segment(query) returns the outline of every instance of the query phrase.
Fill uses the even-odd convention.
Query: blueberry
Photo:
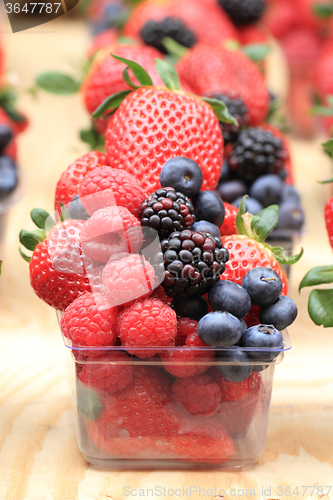
[[[224,159],[222,168],[220,176],[219,183],[224,182],[231,179],[232,175],[232,171],[231,170],[228,162]]]
[[[5,124],[0,124],[0,153],[2,153],[4,149],[8,146],[13,137],[13,135],[11,131],[8,126],[4,125]]]
[[[198,221],[203,220],[210,222],[214,224],[219,227],[223,224],[225,213],[224,205],[221,199],[217,193],[213,191],[201,191],[194,200],[194,204],[196,217]]]
[[[244,317],[249,311],[251,307],[251,302],[250,297],[245,288],[231,281],[221,280],[210,289],[208,295],[208,300],[211,306],[214,311],[226,311],[240,319]]]
[[[233,347],[225,352],[219,353],[216,359],[217,362],[222,361],[230,361],[230,364],[224,364],[218,365],[218,369],[221,375],[226,379],[232,382],[241,382],[247,379],[251,375],[253,368],[253,366],[249,357],[246,352],[237,347]]]
[[[206,315],[208,311],[208,303],[203,297],[199,296],[193,296],[195,297],[190,297],[183,299],[176,298],[172,300],[171,306],[176,313],[178,317],[187,317],[193,320],[199,321],[202,317]]]
[[[1,156],[0,159],[0,201],[5,199],[8,196],[14,191],[18,184],[18,174],[16,166],[13,160],[9,157],[5,156]]]
[[[253,365],[253,372],[261,372],[268,368],[269,365]]]
[[[261,324],[249,328],[242,337],[244,347],[249,348],[255,348],[258,350],[251,350],[247,352],[253,358],[264,361],[271,361],[275,359],[281,351],[283,349],[284,343],[282,334],[272,325],[265,325]],[[269,351],[264,350],[269,348]]]
[[[295,320],[297,316],[298,312],[297,307],[294,301],[290,298],[286,296],[280,296],[277,301],[273,304],[265,307],[261,307],[259,311],[259,319],[261,323],[274,325],[275,328],[279,330],[283,330],[292,324]]]
[[[249,193],[250,197],[257,199],[264,207],[274,204],[278,204],[281,198],[282,193],[284,184],[280,177],[272,174],[268,174],[260,177],[253,183],[250,189]]]
[[[210,312],[200,319],[197,326],[197,332],[200,339],[208,345],[215,346],[229,347],[237,343],[242,335],[242,327],[238,318],[227,312]]]
[[[277,174],[284,182],[285,180],[288,176],[288,174],[287,170],[283,167],[278,171],[278,174]]]
[[[241,319],[240,322],[241,323],[242,335],[245,333],[248,328],[247,324],[244,319]]]
[[[229,181],[221,183],[217,186],[216,190],[220,196],[222,200],[229,203],[233,202],[236,198],[242,198],[247,192],[247,187],[245,183],[240,180],[229,180]]]
[[[197,222],[192,225],[191,230],[194,232],[202,232],[206,233],[207,232],[211,234],[216,237],[221,237],[220,231],[219,228],[215,225],[207,221],[202,220]]]
[[[260,202],[255,199],[255,198],[248,197],[247,196],[245,205],[246,207],[246,211],[252,214],[253,215],[255,215],[260,212],[263,208],[263,207]],[[238,198],[231,203],[238,208],[239,207],[242,200],[242,197]]]
[[[305,220],[304,213],[301,206],[298,202],[286,201],[288,202],[284,202],[280,205],[279,220],[278,224],[275,229],[285,229],[300,230],[303,225]]]
[[[300,197],[297,191],[294,187],[290,185],[284,184],[283,191],[282,189],[281,201],[284,202],[291,202],[300,203]]]
[[[86,220],[90,218],[89,214],[86,211],[79,198],[79,195],[76,195],[72,200],[68,208],[68,211],[71,219]]]
[[[282,281],[278,274],[273,270],[269,268],[263,268],[257,267],[246,273],[242,281],[242,285],[247,291],[250,297],[252,305],[260,306],[267,306],[275,303],[282,291],[283,285]]]
[[[191,198],[197,195],[202,187],[203,177],[201,169],[195,161],[185,157],[173,157],[164,164],[160,173],[160,182],[162,187],[172,187],[176,190]]]

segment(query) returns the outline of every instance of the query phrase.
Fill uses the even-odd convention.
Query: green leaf
[[[248,44],[242,47],[242,50],[245,55],[249,57],[252,61],[257,62],[258,62],[266,58],[269,53],[270,53],[271,49],[268,45],[264,44],[254,43],[250,44]]]
[[[311,318],[314,323],[319,326],[323,326],[326,328],[333,327],[333,289],[327,290],[313,290],[310,294],[308,304],[308,311]]]
[[[242,200],[239,207],[236,218],[236,229],[238,234],[245,235],[247,234],[245,223],[243,216],[246,212],[246,201],[247,195],[245,195],[242,199]]]
[[[323,143],[322,144],[323,147],[325,152],[330,156],[333,157],[333,138],[330,139]]]
[[[120,91],[110,96],[104,100],[92,114],[92,117],[96,119],[97,118],[103,117],[104,113],[109,110],[118,108],[119,106],[123,101],[132,91],[133,90],[123,90],[125,91]]]
[[[129,74],[129,67],[126,67],[123,72],[123,79],[131,88],[136,89],[140,88],[140,86],[136,85],[131,79],[131,78]]]
[[[328,184],[333,182],[333,178],[330,179],[322,181],[318,181],[319,184]]]
[[[78,412],[83,415],[91,421],[95,420],[103,409],[103,405],[100,398],[96,392],[88,387],[84,386],[81,382],[77,382],[77,400]]]
[[[25,254],[19,246],[19,252],[22,257],[26,262],[30,263],[31,259],[31,257]]]
[[[93,125],[92,125],[90,129],[82,130],[80,132],[80,139],[84,142],[88,144],[90,150],[95,150],[99,148],[104,145],[104,141],[105,141],[104,137],[99,134],[96,130]]]
[[[164,60],[158,59],[154,59],[156,64],[156,68],[159,75],[162,80],[167,88],[171,90],[180,90],[180,86],[179,77],[177,72],[173,65],[168,62]]]
[[[332,16],[333,12],[333,5],[326,4],[324,3],[319,2],[315,4],[314,3],[313,8],[314,12],[317,16],[322,18],[327,19]]]
[[[310,287],[318,285],[323,284],[333,283],[333,266],[319,266],[310,270],[303,278],[299,286],[299,291],[305,287]]]
[[[81,83],[79,82],[69,75],[62,73],[50,71],[41,74],[36,78],[36,82],[37,86],[50,93],[60,95],[66,95],[76,93],[80,90]]]
[[[272,205],[262,210],[255,216],[252,216],[251,229],[255,234],[257,236],[256,241],[263,242],[278,223],[279,219],[279,205]]]
[[[329,106],[318,105],[316,106],[315,106],[310,109],[310,113],[311,115],[329,117],[333,116],[333,108],[327,107]]]
[[[142,86],[152,86],[153,84],[151,77],[149,75],[145,69],[137,63],[133,61],[120,57],[114,54],[111,54],[113,58],[114,58],[119,61],[122,62],[132,70],[135,76]]]
[[[45,229],[45,223],[48,218],[50,215],[44,210],[39,208],[35,208],[31,211],[30,215],[32,220],[38,228],[46,230]]]
[[[37,245],[41,242],[46,238],[46,234],[44,230],[40,229],[36,229],[38,230],[32,231],[21,230],[19,234],[19,239],[21,244],[26,248],[31,251],[34,251]]]
[[[302,256],[304,252],[304,250],[302,247],[300,253],[295,255],[287,255],[286,251],[281,247],[272,247],[266,244],[264,245],[269,248],[272,252],[276,259],[280,264],[287,265],[292,265],[298,262]]]
[[[176,62],[181,58],[186,55],[189,49],[180,44],[170,37],[165,37],[162,41],[163,46],[164,46],[170,55],[174,57]]]
[[[206,97],[202,97],[203,100],[212,107],[213,111],[219,120],[220,122],[233,124],[237,126],[238,125],[238,121],[230,114],[228,109],[225,103],[222,101],[218,99]]]

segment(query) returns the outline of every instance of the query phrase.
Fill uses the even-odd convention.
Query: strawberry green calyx
[[[313,8],[315,15],[321,18],[325,19],[329,19],[333,14],[333,4],[329,4],[322,2],[318,1],[320,2],[314,4]]]
[[[238,126],[238,122],[234,117],[234,116],[230,114],[228,109],[226,105],[223,101],[213,98],[206,97],[202,97],[202,98],[206,103],[210,105],[215,115],[216,115],[220,122],[229,123]]]
[[[247,195],[245,195],[242,200],[236,217],[236,229],[238,234],[244,235],[260,243],[264,244],[265,247],[269,248],[279,263],[286,265],[292,265],[299,261],[304,252],[303,247],[298,255],[287,255],[285,250],[281,247],[273,247],[266,243],[265,240],[277,225],[279,220],[279,205],[272,205],[262,210],[258,214],[254,215],[247,212],[245,207]]]
[[[31,211],[30,215],[32,220],[37,227],[34,231],[21,230],[19,234],[19,240],[22,245],[28,250],[33,252],[39,243],[46,239],[46,224],[48,231],[52,224],[49,222],[52,222],[49,213],[42,209],[36,208]],[[30,263],[31,257],[25,254],[23,250],[19,247],[19,251],[22,257],[28,262]]]

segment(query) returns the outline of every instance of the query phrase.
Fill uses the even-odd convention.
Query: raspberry
[[[117,331],[123,347],[130,353],[142,358],[151,357],[160,351],[159,347],[168,346],[176,336],[177,330],[177,322],[176,313],[168,306],[159,300],[150,298],[143,301],[139,301],[123,311],[119,316],[117,324]],[[150,349],[141,349],[146,347]]]
[[[195,332],[194,332],[189,335],[188,336],[185,341],[185,344],[190,347],[207,347],[207,343],[206,345],[199,337],[197,333],[197,329],[195,329]]]
[[[118,313],[117,307],[110,307],[102,295],[87,293],[77,298],[66,310],[61,319],[61,328],[65,337],[72,341],[73,345],[78,346],[109,346],[114,344],[117,337],[115,324]]]
[[[96,211],[84,224],[81,235],[82,247],[85,257],[101,262],[107,263],[109,259],[123,253],[135,253],[140,249],[143,239],[142,231],[138,220],[125,207],[119,206],[110,206]]]
[[[146,196],[142,188],[138,185],[138,181],[126,171],[105,166],[96,168],[85,176],[80,186],[79,194],[81,201],[87,212],[91,215],[97,210],[109,206],[116,205],[126,207],[131,213],[137,217],[141,205]]]
[[[79,192],[80,184],[86,174],[98,166],[105,165],[109,163],[106,155],[97,151],[92,151],[79,158],[63,172],[56,186],[55,201],[55,210],[59,209],[59,203],[66,206]]]
[[[210,367],[210,363],[214,356],[214,351],[209,349],[201,350],[188,347],[177,347],[167,350],[160,354],[163,364],[164,369],[175,377],[182,378],[187,378],[202,374]]]
[[[168,305],[171,305],[172,299],[165,294],[164,288],[160,285],[156,287],[150,297],[158,299]]]
[[[133,367],[130,363],[130,357],[125,353],[120,351],[118,352],[112,352],[101,355],[97,358],[88,358],[81,371],[79,377],[82,382],[91,388],[110,394],[125,388],[132,380],[133,376]]]
[[[209,416],[213,415],[219,406],[221,398],[221,392],[218,385],[211,376],[205,374],[189,379],[176,379],[172,386],[172,395],[174,400],[184,406],[188,412],[197,415],[202,415]]]
[[[237,233],[236,226],[236,218],[238,210],[236,207],[226,202],[224,202],[225,212],[225,216],[223,224],[220,227],[220,232],[221,236],[232,235]]]
[[[229,381],[221,376],[218,371],[214,371],[214,377],[221,389],[222,401],[238,401],[249,396],[251,394],[258,394],[261,384],[261,377],[260,373],[253,372],[247,379],[241,382],[233,382]]]
[[[75,273],[82,274],[84,271],[81,244],[81,233],[84,221],[67,219],[62,222],[57,223],[50,231],[47,238],[49,255],[52,261],[52,266],[56,271],[64,273]]]
[[[195,221],[194,208],[189,198],[171,187],[167,188],[161,188],[150,194],[148,198],[144,200],[140,209],[139,216],[141,220],[141,225],[151,227],[157,231],[161,239],[166,238],[174,231],[181,231],[191,226]]]
[[[175,345],[178,346],[184,346],[187,336],[188,336],[193,333],[196,332],[197,322],[198,321],[193,320],[192,319],[183,317],[185,318],[179,318],[177,322],[177,335],[175,339]]]
[[[115,305],[129,305],[133,300],[149,296],[153,289],[155,278],[154,268],[140,255],[132,254],[125,258],[118,260],[108,262],[102,273],[102,278],[104,287],[105,295],[110,304]]]

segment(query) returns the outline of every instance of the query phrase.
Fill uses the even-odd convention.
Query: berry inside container
[[[236,348],[243,355],[236,358],[230,348],[202,346],[196,334],[189,335],[186,347],[170,346],[159,347],[157,354],[154,347],[135,348],[135,355],[128,352],[123,345],[78,348],[73,346],[73,342],[63,334],[63,339],[68,351],[68,365],[74,401],[78,446],[87,462],[99,467],[114,469],[144,469],[151,468],[241,470],[257,462],[265,447],[272,387],[275,365],[283,360],[284,352],[292,347],[288,333],[283,330],[283,347],[275,348]],[[62,313],[58,313],[59,325]]]

